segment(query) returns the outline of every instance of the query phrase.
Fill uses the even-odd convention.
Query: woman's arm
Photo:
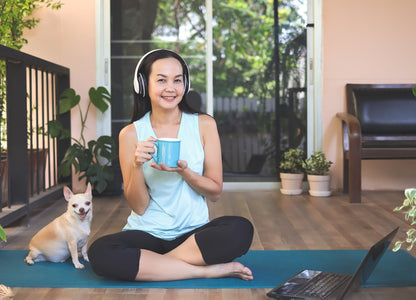
[[[124,194],[129,205],[134,212],[141,215],[145,212],[149,204],[150,198],[147,186],[144,179],[143,170],[143,163],[151,159],[151,154],[154,150],[152,140],[156,140],[153,138],[149,138],[145,141],[137,141],[137,136],[135,128],[133,124],[131,124],[122,129],[119,136],[119,157],[124,186]]]
[[[216,201],[220,198],[223,186],[222,163],[220,140],[215,120],[210,115],[199,115],[199,124],[201,140],[203,146],[205,158],[204,161],[204,168],[203,177],[187,168],[185,162],[179,161],[179,166],[183,168],[178,172],[191,187],[206,198],[212,201]]]

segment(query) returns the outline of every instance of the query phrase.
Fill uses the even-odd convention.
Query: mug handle
[[[156,149],[154,154],[152,153],[150,153],[150,154],[158,165],[157,157],[158,145],[158,141],[152,141],[153,144],[154,142],[155,148]]]

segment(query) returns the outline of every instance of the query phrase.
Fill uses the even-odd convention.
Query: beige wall
[[[342,160],[341,123],[335,116],[336,112],[345,110],[345,84],[350,83],[416,83],[416,41],[415,37],[416,23],[416,1],[412,0],[323,0],[322,14],[323,18],[322,38],[323,62],[322,111],[323,121],[323,148],[330,159],[336,162],[332,169],[333,180],[332,184],[334,188],[342,189]],[[416,187],[416,160],[376,160],[374,161],[364,161],[362,167],[363,189],[389,189],[402,190],[407,187]]]
[[[42,8],[36,11],[35,16],[41,20],[34,29],[26,31],[24,35],[28,42],[22,49],[22,51],[64,66],[70,68],[70,84],[81,97],[81,104],[83,113],[85,113],[88,99],[88,92],[89,88],[96,85],[96,62],[95,39],[95,1],[91,0],[64,0],[64,5],[58,10],[54,10],[47,8]],[[95,110],[93,107],[89,113],[85,135],[87,141],[94,138],[96,133]],[[79,112],[74,109],[71,114],[71,129],[75,137],[80,133],[80,121]],[[74,189],[77,189],[77,182],[74,180]]]

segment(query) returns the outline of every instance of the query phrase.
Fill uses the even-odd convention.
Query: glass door
[[[214,2],[213,13],[214,116],[218,123],[221,138],[225,181],[278,181],[278,165],[282,153],[289,148],[301,148],[306,150],[307,125],[306,118],[306,13],[306,0],[264,0],[262,1],[228,1]]]

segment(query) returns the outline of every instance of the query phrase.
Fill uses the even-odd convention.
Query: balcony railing
[[[58,115],[59,107],[58,97],[69,85],[69,69],[28,54],[0,45],[0,83],[2,87],[0,93],[2,125],[1,129],[2,153],[0,196],[0,224],[5,226],[22,217],[29,217],[31,211],[36,208],[62,196],[62,185],[70,179],[59,179],[57,175],[57,167],[70,143],[69,139],[65,140],[54,140],[48,136],[47,125],[50,120],[58,119],[64,124],[65,128],[70,128],[70,114]]]

